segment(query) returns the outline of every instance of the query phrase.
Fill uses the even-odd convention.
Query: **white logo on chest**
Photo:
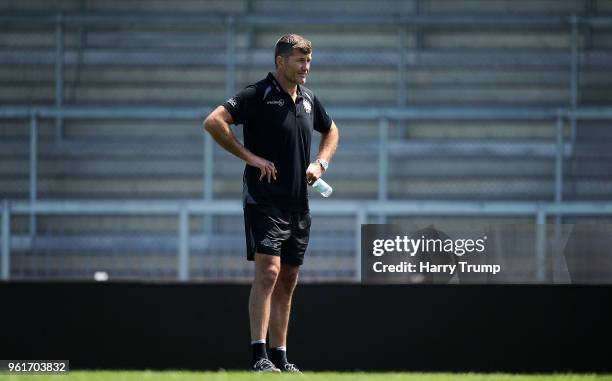
[[[306,113],[310,114],[312,110],[312,108],[311,104],[308,100],[304,99],[303,102],[304,109]]]
[[[272,100],[265,103],[272,105],[277,105],[281,107],[284,105],[284,100],[282,99],[278,99],[280,100],[272,101]]]

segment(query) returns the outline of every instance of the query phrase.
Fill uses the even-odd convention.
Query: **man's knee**
[[[273,256],[257,254],[255,255],[260,257],[256,267],[257,272],[256,277],[257,282],[262,286],[266,288],[273,288],[279,276],[280,270],[280,264],[278,258]]]
[[[280,274],[279,274],[277,283],[277,287],[280,287],[282,291],[286,293],[291,294],[296,286],[299,273],[299,266],[296,266],[283,264],[281,268]]]

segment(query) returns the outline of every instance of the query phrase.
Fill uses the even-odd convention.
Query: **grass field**
[[[612,381],[612,375],[572,374],[524,375],[502,374],[444,373],[352,373],[314,372],[300,375],[282,374],[257,374],[246,372],[199,372],[167,371],[163,372],[151,371],[73,371],[64,375],[0,375],[0,380],[39,381],[49,380],[64,381],[138,381],[142,380],[147,381],[241,381],[271,379],[280,381],[285,380],[316,381],[449,381],[548,381],[556,380],[567,381],[581,381],[600,380]]]

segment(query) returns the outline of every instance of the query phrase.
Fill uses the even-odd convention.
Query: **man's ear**
[[[280,56],[276,56],[275,60],[276,62],[276,66],[278,67],[282,67],[284,64],[284,57]]]

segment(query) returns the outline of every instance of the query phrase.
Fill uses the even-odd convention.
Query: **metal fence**
[[[365,147],[359,147],[378,151],[378,201],[388,200],[389,164],[389,157],[393,152],[414,151],[414,147],[408,147],[407,142],[389,142],[389,120],[433,119],[438,120],[498,120],[509,119],[535,121],[549,121],[556,124],[556,139],[545,146],[539,144],[531,150],[540,150],[543,155],[555,158],[555,178],[554,199],[557,203],[563,200],[564,167],[564,158],[572,156],[573,144],[564,140],[564,130],[572,120],[587,119],[612,119],[612,107],[601,108],[557,109],[529,108],[478,109],[432,109],[410,108],[365,109],[345,108],[332,109],[331,113],[336,119],[348,118],[360,120],[378,120],[378,142]],[[191,108],[141,108],[65,107],[61,108],[41,107],[0,107],[0,118],[20,118],[29,119],[30,135],[30,175],[29,198],[32,203],[37,200],[38,134],[38,123],[41,118],[59,118],[63,119],[74,118],[127,119],[152,118],[200,120],[209,112],[210,108],[195,109]],[[204,162],[204,177],[203,198],[207,201],[213,200],[213,185],[214,179],[213,156],[214,144],[209,134],[205,134],[203,158]],[[417,153],[435,152],[439,147],[435,145],[422,145]],[[495,152],[495,144],[485,147],[488,152]]]
[[[236,216],[241,214],[241,204],[237,201],[211,201],[131,201],[127,202],[77,201],[41,201],[34,203],[4,201],[2,206],[1,241],[1,280],[11,280],[12,249],[31,250],[36,238],[30,235],[13,235],[11,231],[11,218],[22,215],[80,215],[161,215],[177,218],[177,229],[174,237],[162,236],[150,243],[136,236],[128,238],[135,242],[131,245],[147,249],[163,247],[173,247],[174,266],[163,275],[132,274],[132,278],[140,279],[189,281],[194,270],[192,250],[199,250],[213,256],[220,245],[227,245],[228,241],[212,233],[200,232],[194,235],[190,226],[190,217],[195,215],[210,216],[217,215]],[[347,216],[354,220],[352,238],[341,242],[349,247],[341,266],[349,266],[345,268],[331,268],[331,274],[318,280],[359,282],[361,278],[361,227],[371,216],[426,216],[430,217],[451,216],[475,216],[486,217],[496,216],[533,218],[535,229],[534,266],[537,270],[537,281],[542,282],[550,281],[551,275],[546,267],[546,232],[542,228],[552,216],[599,216],[612,214],[612,202],[531,203],[527,202],[400,202],[393,201],[371,202],[331,201],[331,202],[311,202],[312,213],[317,219],[332,216]],[[243,259],[242,249],[239,258],[242,265],[237,273],[221,279],[227,281],[241,281],[249,278],[252,271]],[[81,270],[71,275],[90,280],[94,269]],[[104,240],[90,239],[89,245],[99,249]],[[53,248],[53,239],[40,244]],[[198,279],[205,280],[220,280],[211,276]],[[51,274],[50,278],[59,277],[66,274]],[[101,264],[99,269],[106,269],[109,265]],[[118,244],[116,240],[110,242],[111,247]]]
[[[535,217],[538,224],[546,223],[547,216],[554,216],[559,223],[565,215],[609,215],[610,203],[563,203],[563,162],[572,152],[572,143],[564,141],[564,130],[569,119],[612,118],[612,108],[550,109],[405,109],[332,109],[333,116],[378,120],[379,141],[369,145],[378,154],[378,202],[338,202],[312,203],[313,214],[331,217],[345,216],[355,221],[338,223],[343,226],[356,226],[353,231],[338,231],[333,234],[313,234],[310,263],[319,264],[310,269],[305,265],[303,279],[313,281],[359,281],[359,226],[372,218],[379,223],[388,221],[388,217],[400,215],[511,216]],[[14,252],[13,263],[21,263],[13,279],[35,279],[71,277],[91,279],[91,272],[97,267],[108,268],[109,262],[114,262],[113,278],[165,280],[246,281],[253,270],[242,260],[244,251],[240,230],[227,234],[212,231],[213,219],[222,216],[239,217],[240,203],[215,200],[212,190],[214,181],[213,144],[209,134],[205,134],[203,200],[191,201],[106,202],[47,201],[37,199],[37,174],[38,122],[40,118],[100,118],[125,119],[149,117],[169,119],[201,119],[208,109],[112,108],[65,107],[61,108],[0,108],[0,117],[30,120],[30,202],[5,202],[3,210],[2,268],[4,280],[10,277],[11,247]],[[393,153],[407,150],[406,143],[389,142],[389,120],[428,119],[475,119],[494,120],[508,118],[523,120],[545,120],[556,126],[556,139],[539,148],[544,155],[555,158],[555,178],[554,203],[548,204],[501,202],[465,203],[424,203],[388,200],[389,158]],[[80,239],[63,232],[55,237],[37,233],[37,219],[46,216],[96,216],[113,214],[120,216],[176,216],[177,234],[138,233],[119,236],[96,237],[80,233]],[[53,265],[67,249],[81,251],[77,256],[90,262],[87,266],[70,270],[57,264],[58,272],[48,271]],[[544,282],[550,277],[545,267],[546,257],[544,239],[539,239],[535,257],[538,280]],[[11,234],[11,216],[25,216],[29,227],[26,234]],[[436,145],[419,147],[419,153],[438,150]],[[29,261],[31,272],[25,270],[25,261]],[[202,222],[194,223],[192,217],[202,218]],[[125,252],[140,252],[130,256]],[[117,264],[124,269],[116,271]],[[156,263],[153,270],[150,263]]]

